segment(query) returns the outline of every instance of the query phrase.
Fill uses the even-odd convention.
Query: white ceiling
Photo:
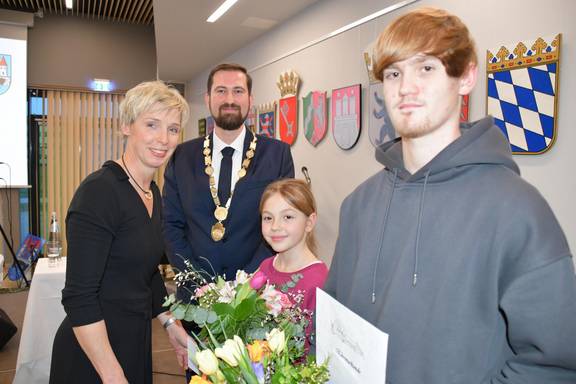
[[[165,81],[177,81],[182,82],[190,80],[207,68],[222,60],[266,32],[287,20],[318,0],[240,0],[215,23],[206,23],[206,19],[224,0],[153,0],[158,76]]]

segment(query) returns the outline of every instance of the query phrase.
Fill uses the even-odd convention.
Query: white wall
[[[560,73],[560,95],[557,142],[549,152],[536,156],[515,156],[524,177],[536,186],[550,203],[568,238],[572,251],[576,251],[576,206],[573,201],[576,191],[576,180],[573,169],[576,159],[576,116],[572,110],[576,96],[576,73],[570,69],[576,67],[575,45],[576,29],[573,17],[576,13],[576,2],[564,0],[549,0],[544,3],[533,0],[486,0],[474,2],[451,0],[422,0],[251,73],[254,81],[255,104],[273,101],[280,98],[276,83],[279,74],[286,69],[294,69],[301,77],[300,99],[312,90],[330,90],[361,82],[365,91],[368,80],[362,56],[363,50],[375,39],[386,24],[399,15],[417,7],[432,6],[446,9],[460,16],[468,26],[477,43],[481,78],[471,97],[470,118],[476,120],[485,114],[486,89],[484,60],[486,49],[502,44],[559,33],[563,34]],[[350,151],[339,150],[330,134],[314,149],[302,134],[302,117],[300,112],[299,123],[299,136],[292,148],[298,178],[303,178],[300,169],[305,164],[309,169],[319,207],[319,218],[317,233],[321,248],[321,257],[327,261],[331,260],[337,235],[339,209],[342,201],[358,184],[382,168],[374,158],[374,150],[370,142],[365,124],[358,144]],[[250,70],[344,25],[395,3],[391,0],[325,0],[319,2],[279,27],[224,60],[241,63]],[[208,68],[205,73],[187,83],[187,93],[192,109],[192,119],[186,134],[187,138],[197,137],[197,119],[209,115],[202,98],[208,72]],[[363,105],[363,121],[368,121],[368,102]]]

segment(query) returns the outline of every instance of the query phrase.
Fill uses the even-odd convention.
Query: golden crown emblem
[[[368,52],[364,52],[363,54],[366,67],[368,74],[370,84],[377,83],[381,82],[376,77],[374,73],[374,67],[375,61],[372,55]]]
[[[299,83],[299,77],[297,73],[292,70],[288,71],[282,73],[279,78],[277,85],[280,91],[282,98],[288,96],[296,96],[297,94]]]
[[[548,38],[538,37],[534,42],[519,42],[513,47],[501,46],[499,50],[495,53],[488,50],[486,60],[487,70],[490,72],[544,64],[559,60],[559,51],[561,34],[557,34],[554,38]]]
[[[263,113],[271,112],[275,112],[276,108],[276,102],[272,102],[268,103],[264,103],[259,105],[257,109],[258,114]]]

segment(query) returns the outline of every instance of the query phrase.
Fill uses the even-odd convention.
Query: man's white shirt
[[[244,143],[246,132],[245,126],[242,126],[242,131],[238,136],[231,144],[227,144],[220,139],[214,131],[213,138],[212,163],[212,167],[214,171],[215,185],[218,187],[221,162],[223,157],[221,151],[227,146],[234,148],[234,152],[232,158],[232,168],[231,191],[233,191],[238,180],[238,173],[241,168]],[[227,202],[221,202],[222,205]]]

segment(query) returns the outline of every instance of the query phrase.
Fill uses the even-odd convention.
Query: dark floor
[[[20,329],[23,322],[25,308],[28,290],[14,293],[0,293],[0,308],[6,312],[11,320],[15,323],[19,330],[0,351],[0,384],[11,384],[14,377],[20,337]],[[153,358],[154,384],[185,384],[185,379],[182,369],[178,365],[174,354],[164,331],[158,321],[153,321],[152,340]]]

